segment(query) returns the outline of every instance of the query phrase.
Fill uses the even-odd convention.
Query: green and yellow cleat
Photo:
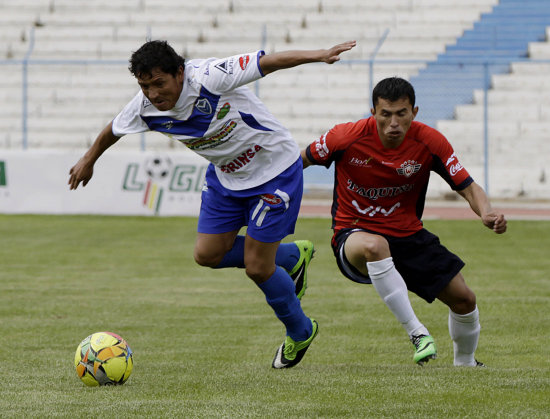
[[[437,356],[437,351],[435,343],[433,337],[430,335],[418,335],[411,337],[411,341],[415,348],[415,353],[413,357],[414,362],[421,366],[426,363],[431,359],[435,359]]]
[[[307,286],[307,270],[315,251],[313,243],[308,240],[298,240],[294,242],[300,251],[300,257],[294,268],[289,273],[290,276],[295,284],[295,293],[300,300],[305,293]]]
[[[312,323],[312,335],[306,340],[297,342],[287,335],[282,345],[278,349],[272,363],[272,367],[276,369],[289,368],[298,364],[305,354],[313,340],[316,336],[318,332],[318,324],[315,319],[310,319]]]

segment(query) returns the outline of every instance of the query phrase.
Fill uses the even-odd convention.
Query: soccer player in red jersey
[[[466,285],[461,271],[465,263],[441,244],[437,236],[424,229],[421,219],[424,207],[430,172],[435,171],[457,192],[466,199],[483,224],[498,234],[506,232],[506,220],[503,214],[493,208],[485,192],[470,176],[458,159],[447,139],[435,129],[414,120],[417,113],[414,88],[408,81],[397,77],[381,80],[373,90],[373,116],[359,121],[337,125],[302,151],[304,168],[312,164],[329,166],[335,163],[335,180],[332,212],[334,233],[331,244],[340,270],[349,279],[362,283],[371,283],[406,331],[415,348],[414,361],[420,365],[436,357],[436,347],[433,337],[415,315],[408,297],[408,289],[430,303],[437,298],[449,307],[448,326],[454,349],[454,366],[483,366],[474,357],[480,333],[480,325],[475,293]]]

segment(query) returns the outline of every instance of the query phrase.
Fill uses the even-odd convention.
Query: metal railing
[[[119,65],[125,69],[127,65],[127,60],[41,60],[32,58],[34,40],[32,30],[28,50],[23,59],[0,60],[0,66],[21,66],[21,147],[25,150],[29,148],[28,130],[29,114],[29,90],[32,85],[29,79],[29,69],[33,66],[39,65],[46,66],[50,65],[83,66]],[[491,66],[502,66],[504,60],[486,59],[480,59],[473,61],[468,59],[449,63],[445,61],[444,65],[454,65],[464,68],[475,65],[483,70],[476,73],[480,80],[479,86],[483,93],[483,101],[482,106],[483,110],[482,121],[483,128],[482,137],[478,140],[482,143],[483,157],[483,174],[485,190],[489,191],[490,153],[490,131],[489,116],[490,106],[488,99],[491,86]],[[363,89],[367,92],[366,96],[365,110],[370,109],[370,93],[377,78],[377,69],[382,66],[392,66],[397,68],[401,65],[415,65],[422,69],[426,67],[428,62],[419,60],[399,60],[377,59],[377,52],[387,36],[387,30],[382,36],[376,48],[368,59],[352,60],[342,60],[336,64],[343,65],[364,67],[364,72],[367,76],[366,84]],[[254,86],[255,93],[261,97],[262,93],[262,82],[257,82]],[[536,63],[550,63],[550,60],[537,60],[517,59],[521,61]],[[148,145],[143,135],[140,147],[143,151]],[[441,100],[448,101],[454,99],[445,95]],[[433,89],[438,90],[437,82],[433,82]],[[265,32],[261,40],[265,45]],[[438,63],[431,63],[432,66]]]

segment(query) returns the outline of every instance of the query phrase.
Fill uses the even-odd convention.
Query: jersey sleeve
[[[322,165],[329,168],[333,161],[337,160],[344,150],[346,146],[342,140],[346,138],[346,134],[349,130],[351,123],[337,125],[323,135],[318,139],[310,144],[306,149],[306,155],[309,161],[314,165]]]
[[[262,78],[263,76],[259,62],[260,57],[266,54],[261,50],[253,53],[232,56],[221,59],[214,58],[204,62],[204,68],[200,70],[201,78],[200,82],[210,91],[214,93],[222,94],[244,85]]]
[[[120,137],[129,134],[133,134],[148,131],[150,130],[147,125],[140,116],[141,107],[144,101],[147,101],[141,92],[138,93],[123,109],[114,119],[112,123],[112,130],[114,135]]]
[[[462,190],[471,184],[473,180],[467,171],[461,163],[452,146],[446,138],[446,137],[437,131],[432,129],[430,134],[431,138],[430,146],[434,161],[433,171],[437,173],[449,184],[452,189],[457,191]]]

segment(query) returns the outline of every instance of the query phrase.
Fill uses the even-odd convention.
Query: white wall
[[[68,186],[69,170],[80,159],[80,153],[51,150],[32,150],[28,151],[0,151],[0,213],[79,214],[138,215],[195,216],[199,213],[201,191],[204,181],[204,175],[207,164],[206,160],[191,152],[164,153],[142,152],[106,152],[96,163],[93,177],[86,187],[71,191]],[[156,158],[161,162],[157,165],[153,164]]]

